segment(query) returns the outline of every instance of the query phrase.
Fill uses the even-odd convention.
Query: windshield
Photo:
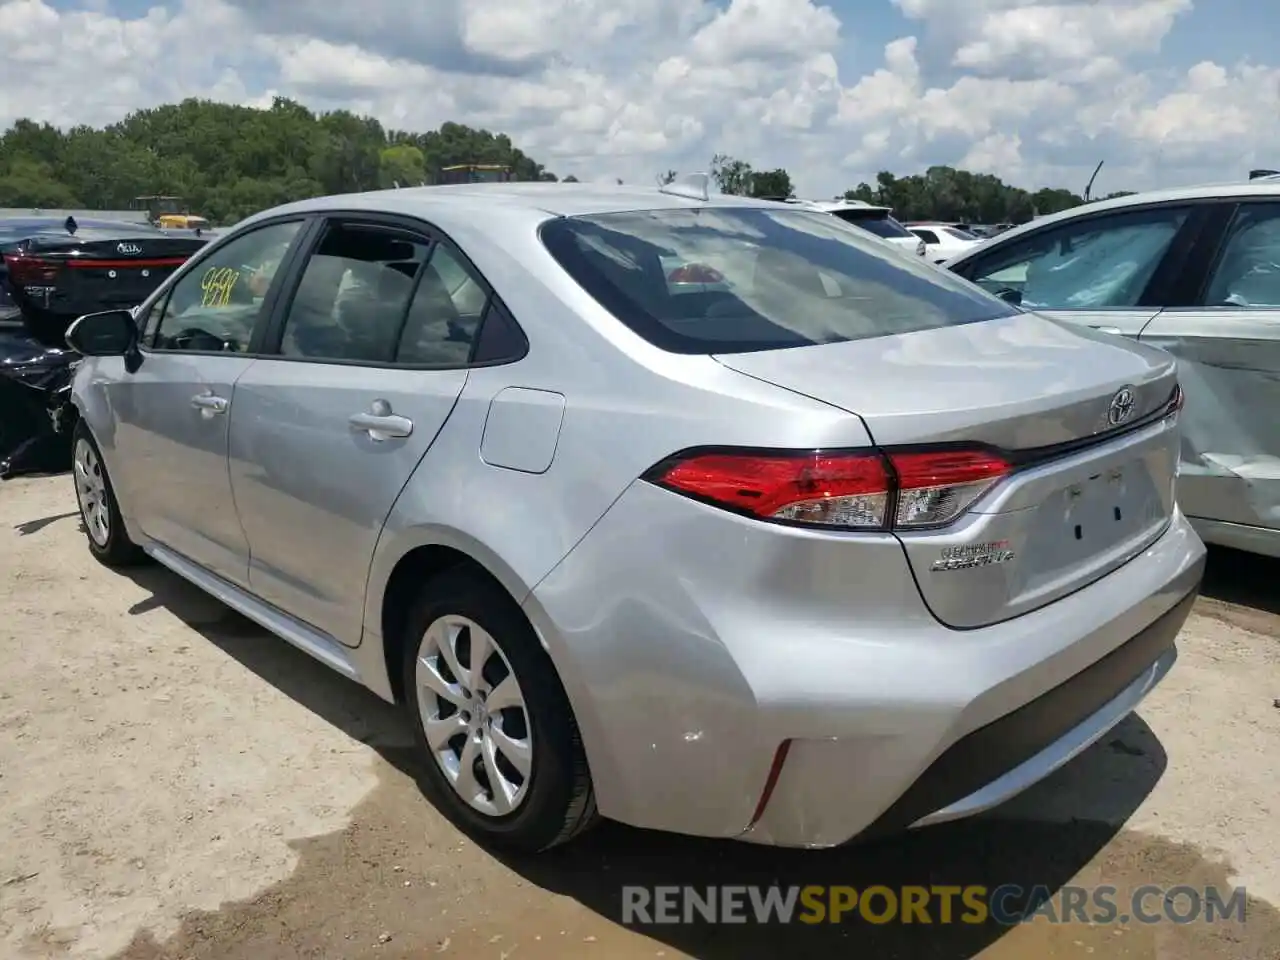
[[[832,213],[836,217],[884,239],[898,239],[903,238],[914,239],[908,230],[885,211],[838,210]]]
[[[794,210],[707,207],[558,218],[543,225],[540,236],[551,254],[573,279],[624,324],[653,344],[676,353],[731,353],[838,342],[906,333],[1009,316],[1020,311],[955,276],[899,254],[891,248],[833,221],[828,214]],[[700,283],[690,284],[678,266],[697,264]]]
[[[970,242],[976,241],[980,239],[976,234],[954,227],[942,227],[941,230],[946,234],[953,238]]]

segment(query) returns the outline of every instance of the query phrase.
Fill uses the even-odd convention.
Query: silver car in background
[[[1033,316],[815,211],[706,193],[697,180],[660,190],[559,184],[462,185],[320,198],[273,209],[245,221],[189,264],[136,313],[82,317],[68,338],[87,357],[76,378],[75,483],[92,553],[110,566],[152,558],[386,700],[402,704],[422,753],[429,795],[461,827],[493,844],[538,851],[577,835],[598,817],[688,834],[811,848],[948,820],[990,808],[1061,766],[1127,715],[1168,669],[1204,567],[1204,548],[1174,504],[1180,389],[1168,354]],[[720,279],[702,289],[672,289],[671,264],[701,264]]]
[[[1164,349],[1179,358],[1179,376],[1188,398],[1184,422],[1178,495],[1181,506],[1205,541],[1280,558],[1280,181],[1260,179],[1251,182],[1144,193],[1087,205],[1037,220],[946,262],[948,268],[990,290],[1054,318],[1107,331]]]

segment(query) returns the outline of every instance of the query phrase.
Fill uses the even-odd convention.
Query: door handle
[[[197,395],[191,399],[192,406],[200,410],[202,416],[206,418],[225,413],[230,403],[226,399],[209,392],[204,394]]]
[[[372,439],[379,442],[394,438],[407,438],[412,434],[413,422],[407,418],[393,414],[390,404],[386,401],[379,399],[372,404],[369,412],[352,415],[348,421],[352,429],[367,432]]]

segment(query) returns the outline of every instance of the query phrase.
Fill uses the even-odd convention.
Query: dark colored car
[[[162,231],[147,224],[68,218],[17,218],[0,220],[0,479],[23,473],[63,470],[71,463],[67,429],[75,413],[68,401],[71,376],[77,355],[64,345],[65,330],[78,316],[103,310],[131,307],[141,302],[175,269],[208,242],[209,237],[186,232]]]
[[[0,252],[3,256],[4,272],[0,279],[29,333],[41,343],[61,348],[66,327],[77,317],[90,312],[137,306],[174,270],[208,242],[206,237],[162,231],[147,224],[88,220],[79,222],[69,217],[64,220],[42,219],[0,221]]]

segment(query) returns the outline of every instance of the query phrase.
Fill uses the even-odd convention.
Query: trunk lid
[[[77,313],[133,306],[141,302],[175,270],[207,243],[204,238],[157,236],[153,233],[134,237],[125,236],[88,240],[77,237],[32,241],[25,254],[58,267],[54,289],[48,294],[46,307],[66,313]]]
[[[951,442],[999,448],[1015,469],[956,522],[941,530],[898,532],[926,603],[941,622],[957,628],[979,627],[1031,611],[1101,578],[1143,550],[1165,530],[1174,508],[1173,488],[1178,454],[1176,423],[1162,415],[1176,387],[1176,362],[1168,354],[1092,331],[1075,329],[1029,313],[993,320],[898,335],[792,349],[718,355],[718,362],[741,373],[837,406],[861,417],[876,445],[887,448]],[[1131,400],[1118,426],[1109,415],[1121,392]]]

